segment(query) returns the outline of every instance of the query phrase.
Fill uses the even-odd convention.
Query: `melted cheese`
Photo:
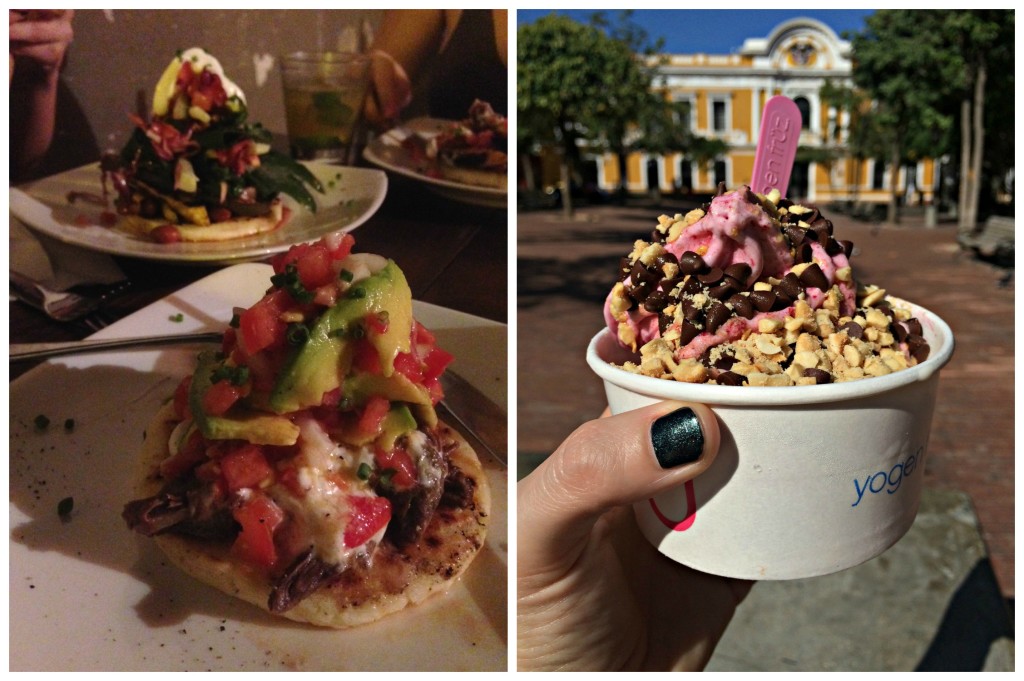
[[[346,567],[359,556],[368,553],[370,544],[377,545],[386,530],[386,526],[362,545],[355,547],[345,547],[344,537],[349,511],[349,499],[354,496],[376,496],[365,483],[358,479],[356,472],[360,463],[373,461],[373,453],[369,447],[350,449],[333,441],[320,424],[313,417],[297,417],[296,422],[300,429],[299,451],[294,460],[297,467],[297,479],[305,494],[300,498],[282,486],[275,485],[267,491],[282,508],[286,510],[315,547],[317,556],[328,563]]]

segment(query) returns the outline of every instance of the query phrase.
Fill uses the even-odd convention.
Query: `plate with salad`
[[[350,231],[364,222],[380,207],[387,190],[387,176],[380,171],[297,161],[272,147],[272,134],[258,122],[249,121],[245,94],[227,77],[218,61],[203,49],[195,48],[177,52],[155,84],[150,110],[127,116],[133,131],[121,150],[105,154],[99,162],[10,190],[11,212],[30,226],[61,241],[107,253],[165,260],[230,262],[263,258],[329,233]]]

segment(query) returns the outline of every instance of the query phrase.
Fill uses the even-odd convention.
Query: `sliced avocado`
[[[394,448],[397,439],[409,432],[417,429],[417,423],[406,405],[393,405],[382,425],[382,431],[375,443],[377,447],[386,452]]]
[[[173,96],[177,77],[183,63],[180,58],[175,57],[168,65],[158,81],[154,90],[153,105],[152,107],[154,116],[166,116],[169,110],[170,101]]]
[[[431,405],[430,393],[423,386],[415,383],[402,374],[395,373],[388,377],[366,373],[354,375],[346,380],[343,389],[343,395],[355,406],[361,405],[370,397],[374,395],[384,397],[390,401]]]
[[[321,404],[324,394],[339,387],[342,380],[350,371],[354,349],[352,338],[361,333],[377,349],[383,376],[388,377],[394,375],[394,359],[399,352],[409,352],[412,325],[411,294],[404,275],[392,260],[382,270],[352,286],[336,304],[321,315],[311,327],[307,338],[292,351],[269,397],[268,408],[278,413],[286,413]],[[369,315],[387,312],[388,325],[386,333],[366,333],[361,322]]]
[[[204,437],[214,440],[241,439],[254,444],[283,445],[292,445],[297,441],[299,433],[298,426],[285,417],[257,412],[238,405],[232,408],[227,416],[215,416],[206,414],[203,409],[203,396],[212,384],[212,373],[220,365],[214,352],[205,350],[198,356],[197,367],[190,384],[189,397],[189,405],[195,424]]]
[[[401,404],[393,404],[383,420],[379,434],[367,434],[358,433],[353,425],[340,434],[340,440],[355,446],[362,446],[374,443],[376,448],[389,452],[394,446],[398,438],[407,433],[417,429],[418,425],[408,406]]]

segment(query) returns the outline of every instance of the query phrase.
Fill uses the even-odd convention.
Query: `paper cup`
[[[920,322],[931,349],[929,358],[916,366],[885,376],[832,384],[783,387],[741,387],[682,383],[633,374],[613,365],[632,359],[607,329],[596,335],[588,346],[587,361],[603,381],[613,415],[668,399],[703,403],[712,407],[721,427],[721,447],[708,471],[685,485],[634,506],[641,532],[666,556],[695,569],[716,575],[757,580],[805,578],[837,572],[876,557],[901,538],[911,526],[919,506],[928,438],[935,404],[939,370],[950,358],[955,344],[948,325],[929,311],[906,302]]]

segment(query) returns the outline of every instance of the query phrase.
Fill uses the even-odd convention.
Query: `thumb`
[[[545,462],[520,482],[517,489],[518,547],[521,568],[524,557],[538,567],[565,560],[582,548],[598,518],[607,510],[645,499],[690,480],[704,472],[714,459],[719,445],[719,427],[713,412],[705,405],[673,402],[661,403],[586,423],[571,434]]]

